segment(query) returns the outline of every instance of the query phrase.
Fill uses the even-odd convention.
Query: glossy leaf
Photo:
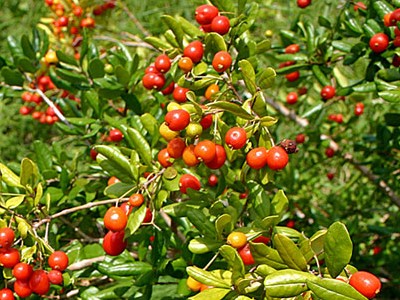
[[[256,78],[254,69],[250,62],[246,60],[240,60],[238,64],[246,86],[247,88],[251,94],[255,94],[255,93],[257,89],[256,82]]]
[[[165,15],[161,17],[162,19],[173,32],[179,45],[182,47],[184,32],[181,25],[176,19],[171,16],[167,15]]]
[[[324,300],[338,299],[345,300],[366,300],[367,298],[362,295],[349,284],[336,279],[324,278],[316,278],[312,281],[307,281],[307,285],[309,288],[319,299]]]
[[[241,258],[236,249],[228,245],[224,245],[220,247],[219,252],[223,258],[224,258],[228,265],[232,273],[232,281],[235,282],[240,278],[243,278],[245,274],[245,267]]]
[[[126,129],[126,131],[128,136],[127,137],[131,143],[131,145],[139,155],[140,157],[146,165],[151,166],[152,164],[151,150],[150,146],[146,140],[140,133],[139,131],[131,127],[130,127]]]
[[[230,112],[239,117],[248,120],[252,120],[254,117],[251,115],[239,105],[233,103],[222,101],[218,101],[216,102],[208,103],[207,106],[214,109],[219,109]]]
[[[167,42],[160,39],[156,37],[147,37],[143,40],[158,49],[166,50],[170,48],[172,47],[167,43]]]
[[[222,240],[224,228],[225,229],[227,229],[227,231],[231,230],[232,224],[232,217],[228,214],[223,214],[219,216],[215,222],[215,226],[218,238]],[[230,225],[229,227],[227,226]]]
[[[215,251],[224,243],[215,241],[215,239],[205,238],[194,238],[196,239],[191,239],[189,243],[188,248],[192,253],[197,254],[204,254],[210,252]]]
[[[275,70],[272,68],[269,67],[265,69],[259,74],[258,75],[258,86],[262,89],[267,89],[273,86],[275,80],[276,74]]]
[[[148,272],[152,270],[152,266],[147,262],[135,261],[111,261],[109,262],[100,262],[97,266],[97,270],[106,275],[111,276],[135,276],[143,274]]]
[[[181,26],[184,32],[193,38],[204,36],[204,32],[190,22],[185,18],[181,16],[178,16],[177,19]]]
[[[35,187],[37,183],[39,178],[39,174],[38,169],[35,163],[31,160],[27,158],[24,158],[21,163],[21,167],[20,182],[23,186],[26,186]]]
[[[335,222],[329,227],[325,237],[324,244],[325,258],[325,262],[331,277],[335,278],[342,272],[344,268],[350,261],[352,255],[353,245],[346,227],[343,223],[339,222]]]
[[[202,211],[198,210],[194,210],[190,209],[187,213],[187,216],[189,220],[197,229],[201,233],[205,236],[208,237],[215,237],[216,234],[214,225],[213,224],[206,216]]]
[[[229,292],[230,294],[230,289],[224,288],[213,288],[211,289],[207,289],[196,295],[189,298],[187,299],[192,300],[211,300],[209,299],[220,300],[225,299],[225,297]]]
[[[262,264],[256,267],[255,273],[263,277],[265,277],[277,271],[273,268],[268,265],[264,264]]]
[[[224,38],[217,33],[212,33],[214,32],[207,34],[205,38],[205,52],[208,53],[216,53],[220,51],[227,51],[227,46],[225,42]]]
[[[289,202],[283,190],[279,190],[274,196],[274,197],[271,202],[272,214],[275,214],[281,216],[285,213],[289,204]]]
[[[6,166],[4,164],[0,163],[0,177],[1,181],[4,181],[8,186],[15,187],[22,187],[20,183],[20,177],[19,177]]]
[[[5,205],[6,208],[13,209],[17,208],[25,199],[25,195],[19,195],[21,196],[17,196],[9,198],[6,202]]]
[[[281,258],[277,250],[274,249],[264,244],[260,243],[250,243],[250,246],[251,252],[256,263],[261,264],[265,264],[273,268],[278,269],[282,269],[287,268],[287,266]]]
[[[103,62],[98,58],[94,58],[89,62],[88,71],[91,78],[101,78],[105,76],[105,72],[104,68],[105,66]]]
[[[136,232],[138,230],[142,223],[145,217],[147,208],[146,205],[143,204],[136,210],[131,213],[128,218],[128,222],[126,227],[125,230],[125,236],[126,238],[130,236]]]
[[[97,152],[103,155],[109,160],[116,164],[117,165],[128,174],[133,175],[133,170],[127,157],[123,155],[119,149],[115,147],[103,145],[98,145],[93,148],[97,151]]]
[[[72,56],[68,55],[63,52],[57,49],[56,54],[59,61],[60,62],[62,62],[68,65],[77,66],[79,66],[78,61]]]
[[[215,273],[209,272],[195,266],[190,266],[192,267],[187,267],[186,272],[187,270],[188,275],[195,279],[196,280],[206,285],[207,285],[219,288],[225,288],[230,289],[230,284],[220,276],[215,275]],[[221,270],[221,273],[223,273],[223,270]]]
[[[286,265],[293,269],[301,271],[307,271],[307,262],[305,258],[300,250],[297,246],[291,239],[286,236],[282,234],[275,234],[273,238],[274,243],[275,247],[283,261],[284,261]]]
[[[120,65],[119,65],[115,67],[115,74],[118,82],[123,85],[127,85],[128,84],[130,79],[130,75],[128,71],[123,67]]]
[[[249,183],[250,191],[248,197],[253,202],[251,202],[254,209],[258,216],[262,219],[269,216],[270,214],[270,202],[269,198],[267,194],[262,186],[254,182],[250,182],[252,183]]]
[[[384,91],[378,92],[379,97],[380,97],[386,101],[394,103],[396,103],[400,102],[400,90],[386,90],[388,91]]]
[[[295,297],[308,290],[307,284],[305,283],[314,281],[317,277],[307,272],[303,272],[294,270],[287,269],[285,270],[279,270],[267,276],[264,281],[265,291],[268,296],[276,298],[282,298]]]
[[[264,40],[258,43],[257,42],[256,49],[256,54],[262,54],[271,48],[271,41],[267,39],[268,40]]]
[[[1,70],[1,75],[4,79],[5,83],[12,86],[22,86],[24,82],[24,81],[23,77],[21,73],[15,70],[13,70],[8,67],[3,67]]]

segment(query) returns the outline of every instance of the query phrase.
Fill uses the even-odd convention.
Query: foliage
[[[67,252],[71,263],[64,277],[65,294],[83,299],[98,298],[195,299],[270,299],[275,298],[318,299],[367,299],[346,282],[357,269],[368,270],[383,279],[382,298],[396,298],[399,227],[396,221],[400,206],[399,191],[399,67],[392,64],[399,50],[391,43],[383,53],[374,53],[369,46],[371,36],[383,31],[394,40],[394,27],[384,26],[384,16],[400,6],[398,2],[370,1],[365,9],[355,10],[352,1],[318,1],[302,11],[292,1],[214,1],[211,3],[230,19],[231,30],[225,35],[200,31],[193,12],[200,3],[147,1],[143,3],[118,1],[115,9],[105,10],[98,17],[93,11],[101,5],[96,1],[81,1],[86,13],[95,19],[96,27],[81,26],[77,35],[67,31],[87,15],[73,16],[73,2],[63,1],[70,23],[65,28],[44,17],[31,33],[7,37],[9,52],[1,52],[1,113],[9,115],[1,121],[1,227],[10,226],[16,229],[22,260],[40,265],[53,250],[61,248]],[[190,123],[197,131],[192,134],[188,127],[177,133],[187,145],[196,145],[205,139],[221,145],[227,161],[217,168],[204,160],[191,167],[179,156],[162,163],[159,153],[169,145],[164,115],[174,106],[190,113]],[[145,203],[130,212],[124,234],[128,247],[118,256],[106,255],[100,243],[105,235],[103,218],[109,206],[125,203],[134,192],[144,194]],[[249,150],[260,147],[270,150],[275,145],[286,149],[290,163],[276,171],[270,167],[252,168],[248,160]],[[145,70],[163,52],[173,61],[161,89],[149,91],[143,85]],[[177,66],[187,44],[198,39],[205,45],[202,60],[187,73]],[[237,151],[225,143],[225,133],[236,125],[247,131],[247,144]],[[40,101],[23,103],[47,118],[37,120],[16,114],[25,92],[39,95]],[[182,104],[161,91],[172,82],[190,90]],[[227,244],[228,235],[235,231],[245,232],[250,253]],[[226,50],[234,59],[226,71],[220,73],[213,63],[215,54]],[[181,190],[183,174],[193,174],[202,186]],[[188,276],[210,288],[195,294],[185,285]],[[324,102],[319,92],[327,85],[335,86],[336,94]],[[298,92],[298,100],[294,105],[285,102],[288,92]],[[116,128],[124,135],[121,141],[111,140],[109,132]],[[213,116],[212,127],[197,126],[208,114]],[[217,84],[217,91],[208,100],[204,93],[211,84]],[[217,175],[218,183],[214,186],[206,185],[211,174]],[[56,19],[57,11],[52,5],[45,14]],[[287,45],[298,44],[300,50],[288,54]],[[363,102],[362,114],[354,113],[355,105]],[[10,271],[3,267],[3,278],[12,279]],[[294,143],[298,134],[305,134],[305,141]],[[294,82],[288,75],[298,71],[300,75]],[[61,287],[53,285],[51,293],[57,294]],[[114,175],[120,182],[106,184]],[[43,77],[51,83],[41,86]]]

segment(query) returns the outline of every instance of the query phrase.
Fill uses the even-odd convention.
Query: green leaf
[[[130,79],[130,75],[128,71],[123,67],[121,65],[117,65],[115,69],[115,74],[119,83],[123,84],[121,85],[126,85],[129,83]]]
[[[129,215],[127,225],[125,229],[125,238],[129,237],[137,231],[141,225],[145,217],[147,208],[145,204],[142,204],[137,210],[133,212]]]
[[[118,148],[112,146],[102,145],[98,145],[94,147],[96,151],[104,156],[109,160],[118,166],[133,178],[134,178],[134,173],[132,168],[130,164],[130,160],[125,156],[124,156]],[[100,159],[99,156],[98,159]]]
[[[316,278],[312,281],[307,281],[307,286],[319,299],[324,300],[340,299],[343,300],[367,300],[367,298],[362,295],[349,284],[336,279],[324,278]]]
[[[260,265],[258,265],[255,271],[255,273],[263,277],[265,277],[277,271],[273,268],[267,265],[263,264]]]
[[[218,238],[221,239],[222,239],[224,229],[227,228],[227,232],[228,231],[231,229],[232,225],[232,218],[230,215],[226,214],[223,214],[219,216],[215,222],[215,226]],[[227,227],[229,225],[230,225],[228,228]]]
[[[385,122],[387,126],[391,126],[398,127],[400,126],[400,113],[386,113],[384,116]]]
[[[201,210],[190,209],[187,213],[187,216],[189,220],[197,229],[201,233],[205,236],[208,237],[215,237],[216,235],[215,228],[213,224],[206,216]]]
[[[104,194],[109,197],[112,198],[118,198],[124,196],[122,195],[126,195],[126,193],[133,190],[136,185],[126,183],[122,182],[118,182],[116,183],[106,187],[105,191],[104,189]]]
[[[331,24],[329,20],[323,16],[319,15],[321,16],[318,16],[318,22],[320,26],[325,27],[329,29],[331,28]]]
[[[226,288],[214,288],[210,289],[207,289],[201,292],[196,295],[189,298],[187,299],[192,300],[209,300],[211,299],[216,300],[220,300],[225,299],[225,296],[231,292],[231,290]]]
[[[218,101],[216,102],[208,103],[207,106],[211,108],[224,110],[232,113],[238,117],[248,120],[251,120],[255,118],[240,106],[236,104],[228,102],[222,101]]]
[[[22,187],[20,183],[20,177],[19,177],[6,166],[4,164],[0,163],[0,177],[1,181],[4,181],[8,186],[13,187]]]
[[[292,240],[284,235],[280,234],[275,234],[273,238],[274,244],[280,256],[287,266],[293,269],[301,271],[307,271],[307,262],[305,258],[300,250]]]
[[[230,12],[234,12],[234,4],[233,6],[234,1],[230,0],[211,0],[211,3],[218,8],[219,8],[220,11]]]
[[[325,86],[330,85],[330,82],[325,75],[321,70],[321,68],[317,65],[313,65],[312,68],[313,73],[316,78],[322,86]]]
[[[257,42],[256,49],[256,54],[262,54],[264,53],[271,48],[271,41],[268,39],[262,41],[258,43]]]
[[[146,165],[151,166],[152,166],[151,148],[146,139],[141,135],[139,131],[131,127],[130,127],[126,129],[127,137],[126,137],[130,143],[130,144],[135,150]]]
[[[308,290],[306,282],[313,282],[317,277],[307,272],[303,272],[294,270],[286,269],[288,270],[280,270],[273,273],[267,276],[264,281],[265,291],[268,296],[275,298],[284,298],[295,297]]]
[[[98,95],[94,90],[90,90],[82,93],[81,102],[82,100],[82,106],[87,108],[92,108],[96,114],[97,115],[99,116],[100,114],[100,101],[98,97]]]
[[[258,85],[261,89],[265,89],[269,88],[273,86],[276,75],[276,73],[274,69],[270,67],[269,67],[265,69],[258,74]]]
[[[23,55],[23,51],[20,44],[14,36],[8,36],[7,39],[8,46],[13,57],[21,56]]]
[[[24,82],[24,79],[22,75],[19,71],[10,69],[10,68],[6,66],[1,69],[1,74],[4,79],[5,83],[12,86],[22,86]]]
[[[204,270],[195,266],[191,266],[186,268],[186,270],[189,276],[190,276],[196,280],[206,285],[212,286],[218,288],[223,288],[230,289],[231,285],[222,278],[222,276],[218,276],[211,272],[207,271]],[[225,271],[220,269],[221,273]]]
[[[32,60],[36,60],[36,53],[31,42],[30,41],[27,35],[24,34],[21,38],[21,45],[23,52],[25,56]]]
[[[223,37],[217,33],[212,32],[212,33],[207,34],[205,40],[205,53],[216,53],[220,51],[227,51],[227,46]]]
[[[130,109],[137,114],[139,115],[143,114],[141,105],[136,95],[132,93],[122,93],[121,97],[125,102],[128,108]]]
[[[250,247],[253,257],[257,264],[265,264],[273,268],[278,269],[283,269],[287,268],[287,266],[283,261],[278,252],[278,251],[264,244],[260,243],[254,243],[250,242]]]
[[[143,40],[147,43],[148,43],[158,49],[165,50],[170,49],[171,47],[171,45],[167,43],[167,42],[160,39],[156,37],[154,37],[150,36],[152,37],[147,37]]]
[[[35,161],[41,171],[41,172],[52,169],[52,157],[50,152],[48,148],[42,141],[37,140],[33,142],[34,150],[36,155],[35,157]]]
[[[39,172],[37,167],[35,163],[29,159],[28,158],[24,158],[21,163],[21,167],[20,182],[24,187],[28,186],[32,187],[32,188],[36,186],[38,182]]]
[[[262,219],[269,216],[270,214],[270,201],[266,192],[262,186],[255,182],[250,182],[249,185],[250,191],[248,197],[251,201],[253,207],[258,216]]]
[[[147,262],[135,261],[125,260],[127,261],[112,260],[108,262],[101,262],[97,265],[97,269],[103,274],[110,276],[135,276],[143,274],[148,272],[152,270],[152,266]]]
[[[242,260],[237,250],[232,247],[228,245],[224,245],[220,247],[219,252],[228,264],[230,271],[231,269],[232,275],[232,281],[235,282],[239,279],[244,277],[245,273],[245,268]]]
[[[102,78],[105,76],[105,72],[104,68],[105,66],[103,62],[98,58],[94,58],[89,62],[88,71],[91,78]]]
[[[24,56],[25,57],[20,57],[17,59],[16,66],[24,72],[33,73],[35,73],[37,69],[33,63],[30,59]]]
[[[184,32],[190,36],[194,38],[204,36],[204,32],[200,30],[197,26],[194,25],[185,18],[181,16],[178,16],[177,19],[181,25]]]
[[[246,60],[240,60],[238,64],[246,86],[249,91],[251,94],[255,94],[257,90],[256,82],[256,78],[254,69],[250,62]]]
[[[191,239],[188,246],[189,251],[190,251],[195,254],[204,254],[210,252],[216,251],[223,243],[224,242],[218,242],[214,239],[206,238],[194,238],[196,239]]]
[[[76,84],[89,83],[85,75],[76,73],[72,71],[64,69],[57,68],[55,71],[57,75],[58,76],[62,79],[63,79],[73,84]]]
[[[386,91],[378,92],[379,97],[380,97],[386,101],[394,103],[396,103],[400,102],[400,90],[388,90]]]
[[[182,47],[184,32],[180,23],[171,16],[167,15],[163,15],[161,18],[173,32],[180,47],[181,46]]]
[[[7,200],[5,206],[6,208],[13,209],[17,208],[24,200],[25,199],[25,195],[21,195],[13,197],[12,197]]]
[[[140,118],[141,122],[148,133],[152,136],[157,134],[158,132],[158,123],[155,117],[152,115],[148,113],[145,113],[140,116]]]
[[[75,67],[79,66],[78,61],[72,56],[68,55],[63,52],[57,49],[56,54],[59,61],[60,62],[62,62],[68,65],[77,66]]]
[[[343,223],[339,222],[335,222],[329,227],[325,237],[324,246],[325,256],[325,260],[329,273],[331,277],[335,278],[342,272],[344,268],[350,261],[352,255],[353,245],[350,236],[346,227]]]
[[[271,202],[272,212],[272,214],[275,214],[280,216],[281,218],[287,209],[289,204],[289,202],[283,190],[279,190],[275,195]]]

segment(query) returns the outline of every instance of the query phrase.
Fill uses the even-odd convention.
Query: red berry
[[[325,154],[328,158],[329,158],[333,157],[335,153],[335,150],[333,148],[329,147],[327,149],[326,147]]]
[[[5,250],[4,249],[1,253],[0,251],[0,263],[6,268],[12,268],[20,262],[20,256],[19,251],[15,248],[9,248]]]
[[[230,54],[226,51],[218,51],[214,56],[212,63],[214,69],[219,73],[221,73],[225,71],[231,66],[232,62],[232,58]]]
[[[120,254],[126,249],[127,243],[124,239],[124,231],[112,232],[114,231],[109,231],[105,236],[103,240],[103,245],[102,245],[104,250],[107,254],[112,256],[116,256]]]
[[[267,151],[266,159],[268,167],[273,170],[280,170],[284,168],[287,164],[289,159],[287,152],[280,146],[274,146]]]
[[[168,86],[161,91],[163,95],[168,95],[172,93],[173,93],[173,92],[175,88],[175,83],[172,81]]]
[[[251,168],[256,169],[260,169],[267,165],[267,149],[264,147],[258,147],[251,150],[247,153],[246,159],[247,163]]]
[[[374,298],[380,291],[381,287],[381,283],[379,279],[374,274],[364,271],[359,271],[353,274],[352,274],[349,280],[349,284],[352,286],[359,292],[366,297],[370,299]]]
[[[13,243],[15,238],[15,234],[13,230],[11,228],[5,227],[4,228],[0,228],[0,250],[7,249],[11,247]]]
[[[163,75],[162,74],[152,73],[148,73],[143,76],[142,81],[144,87],[149,90],[153,89],[160,90],[164,87],[165,83],[165,79]]]
[[[14,291],[19,297],[24,298],[29,297],[32,293],[32,291],[29,285],[29,281],[16,280],[14,283]]]
[[[56,270],[63,271],[67,268],[69,263],[69,259],[67,255],[64,251],[62,251],[58,250],[60,251],[55,251],[50,255],[48,259],[48,263],[51,268]]]
[[[111,131],[110,129],[109,136],[110,140],[114,142],[119,142],[123,139],[123,135],[121,131],[118,129],[112,129]]]
[[[227,132],[225,136],[225,143],[233,149],[240,149],[246,145],[247,137],[247,135],[246,130],[240,127],[231,127]]]
[[[173,91],[172,95],[175,101],[180,102],[178,103],[183,103],[187,101],[186,93],[190,91],[188,88],[186,88],[178,86],[176,86]]]
[[[153,217],[152,211],[148,206],[146,209],[146,213],[144,218],[142,222],[143,223],[150,223],[152,221]]]
[[[353,9],[355,10],[353,11],[358,11],[358,9],[366,10],[367,8],[367,6],[362,2],[357,2],[356,4],[355,2]]]
[[[15,299],[14,295],[12,290],[7,288],[4,288],[0,290],[0,300],[11,300]]]
[[[172,166],[171,156],[169,154],[166,148],[159,150],[157,157],[159,163],[165,168]]]
[[[361,102],[357,103],[356,104],[354,110],[354,114],[357,116],[359,116],[363,114],[364,108],[364,104]]]
[[[300,72],[299,71],[296,71],[289,73],[285,75],[285,77],[289,82],[293,82],[299,79],[300,75]]]
[[[286,224],[286,227],[293,228],[294,228],[295,224],[295,221],[293,220],[288,220]]]
[[[196,146],[195,144],[194,153],[199,160],[205,162],[203,163],[208,163],[212,161],[214,158],[216,154],[216,147],[215,143],[209,140],[201,140]]]
[[[13,267],[12,273],[14,277],[18,280],[29,280],[29,279],[33,273],[33,270],[32,266],[26,263],[22,262],[18,263]]]
[[[208,179],[208,185],[212,187],[216,186],[218,183],[218,179],[217,175],[213,174],[211,174]]]
[[[158,56],[155,61],[155,67],[159,72],[164,73],[168,72],[171,66],[171,61],[169,57],[165,54],[162,54]]]
[[[57,270],[50,270],[47,275],[49,280],[51,284],[60,285],[62,285],[63,281],[63,276],[61,271]]]
[[[211,126],[213,122],[213,118],[212,114],[207,114],[209,115],[205,115],[200,121],[200,125],[202,126],[203,130],[205,130],[211,127]]]
[[[219,11],[217,7],[210,5],[206,4],[200,6],[196,8],[195,14],[195,18],[197,22],[201,25],[206,25],[211,23],[214,18],[218,16]]]
[[[196,190],[200,190],[201,186],[201,184],[199,180],[194,176],[190,174],[183,174],[180,178],[179,182],[179,186],[181,193],[187,194],[187,189],[190,188]]]
[[[33,292],[39,295],[43,295],[47,294],[50,288],[50,282],[46,271],[42,270],[35,270],[29,280],[29,286],[32,291]]]
[[[182,157],[184,149],[185,149],[186,145],[185,141],[181,138],[179,137],[175,137],[177,138],[174,138],[168,142],[167,149],[169,156],[176,159]]]
[[[294,54],[300,51],[300,46],[297,44],[292,44],[288,46],[285,49],[285,53],[290,54]]]
[[[305,8],[311,4],[311,0],[297,0],[297,3],[298,7],[303,8]]]
[[[246,265],[253,265],[255,262],[250,250],[250,245],[248,242],[246,245],[238,250],[238,252],[245,266]]]
[[[229,32],[230,28],[230,22],[228,18],[224,16],[217,16],[212,20],[211,27],[212,32],[215,32],[221,35],[224,35]]]
[[[204,164],[209,168],[212,169],[217,169],[221,168],[224,164],[226,160],[226,152],[223,146],[218,144],[216,144],[215,153],[214,159],[209,162]]]
[[[301,144],[305,142],[305,136],[306,138],[305,134],[301,133],[297,135],[295,140],[297,144]]]
[[[288,94],[286,98],[286,102],[289,104],[295,104],[298,100],[298,94],[295,92],[292,92],[288,93]]]
[[[124,230],[127,224],[127,216],[125,212],[119,207],[113,207],[109,208],[104,216],[104,224],[107,229],[115,232]]]
[[[371,37],[371,38],[369,42],[369,45],[372,51],[376,53],[380,53],[386,50],[389,44],[389,37],[384,33],[378,33]]]
[[[170,130],[177,131],[179,131],[185,129],[190,122],[190,115],[186,110],[180,109],[176,109],[178,110],[173,110],[168,112],[165,116],[165,121]]]
[[[332,86],[324,86],[321,90],[320,94],[323,99],[324,100],[328,100],[332,98],[336,95],[336,89]]]
[[[185,57],[189,57],[192,61],[193,63],[197,63],[200,62],[203,56],[204,51],[203,44],[199,41],[194,41],[190,43],[184,48],[183,54]]]

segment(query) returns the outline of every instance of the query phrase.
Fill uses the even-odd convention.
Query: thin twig
[[[148,31],[147,31],[136,17],[129,9],[126,5],[126,4],[122,2],[121,7],[122,5],[122,8],[126,13],[128,16],[134,23],[137,27],[142,33],[145,37],[149,36],[152,34]]]
[[[88,259],[85,259],[74,263],[68,266],[68,270],[73,271],[75,271],[87,268],[88,267],[89,267],[95,263],[103,261],[107,257],[105,256],[101,256],[92,258]]]

